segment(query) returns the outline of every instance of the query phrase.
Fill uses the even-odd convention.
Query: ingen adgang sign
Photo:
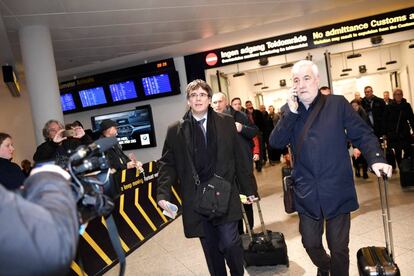
[[[236,45],[224,48],[207,51],[186,57],[186,59],[194,59],[194,62],[204,60],[203,68],[205,69],[217,67],[229,64],[257,59],[261,57],[281,55],[293,52],[316,48],[365,38],[373,36],[383,35],[396,32],[414,29],[414,7],[401,10],[354,20],[330,25],[312,29],[279,36]]]

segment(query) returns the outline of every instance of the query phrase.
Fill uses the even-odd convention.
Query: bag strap
[[[189,161],[192,172],[192,176],[194,180],[196,186],[198,187],[200,184],[199,176],[198,175],[195,168],[193,161],[189,152],[187,145],[185,143],[184,148],[185,146],[185,152]],[[180,127],[182,128],[184,121],[182,118],[180,121]]]
[[[304,139],[307,133],[320,111],[323,107],[326,101],[327,96],[320,93],[320,97],[311,113],[307,119],[298,141],[296,149],[297,155],[296,161],[299,160],[300,150],[304,141]]]

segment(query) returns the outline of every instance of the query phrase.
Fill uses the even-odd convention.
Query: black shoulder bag
[[[185,144],[185,149],[187,157],[189,161],[191,168],[196,190],[196,195],[194,199],[194,211],[210,220],[212,219],[221,217],[227,213],[229,206],[231,190],[231,183],[222,177],[216,174],[205,182],[200,182],[199,177],[197,173],[187,146]]]
[[[289,171],[284,173],[285,175],[283,178],[283,196],[284,202],[285,212],[289,214],[296,212],[296,209],[294,205],[294,181],[291,175],[291,173],[294,163],[294,159],[289,146],[289,153],[291,160],[291,167]],[[319,99],[314,109],[309,116],[305,124],[298,141],[296,149],[297,155],[296,160],[299,160],[300,150],[304,141],[305,136],[316,118],[323,107],[325,103],[327,96],[321,94]]]

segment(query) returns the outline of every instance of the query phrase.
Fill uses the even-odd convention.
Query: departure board
[[[154,95],[162,93],[172,92],[171,85],[168,74],[158,74],[160,75],[156,75],[142,78],[142,82],[145,96],[149,96]]]
[[[62,111],[68,111],[76,109],[76,105],[74,101],[73,96],[71,93],[67,93],[60,96],[61,97],[61,101]]]
[[[97,87],[84,90],[80,90],[78,93],[82,104],[82,107],[90,107],[107,103],[106,96],[105,98],[104,88],[101,86]]]
[[[134,83],[131,79],[130,81],[121,82],[112,84],[109,85],[110,90],[112,99],[113,102],[117,102],[120,101],[133,99],[137,98],[137,94]]]

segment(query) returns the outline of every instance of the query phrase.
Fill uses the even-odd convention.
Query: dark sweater
[[[19,188],[23,183],[26,177],[25,176],[22,172],[20,167],[16,164],[12,162],[9,160],[2,158],[0,158],[0,183],[6,188],[10,190],[14,190]]]

